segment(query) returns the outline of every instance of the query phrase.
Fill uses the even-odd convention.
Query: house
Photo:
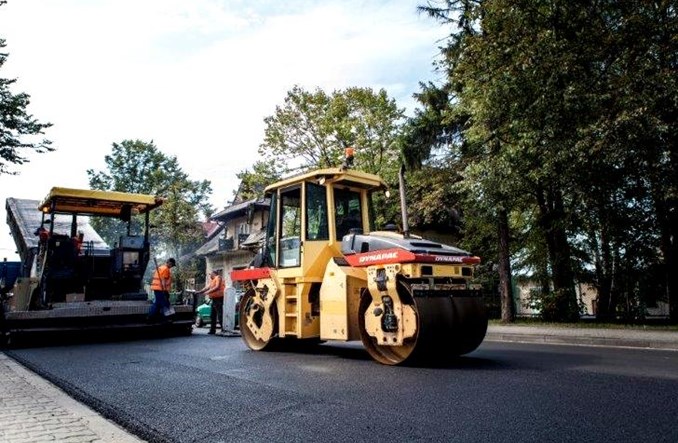
[[[196,257],[196,251],[183,255],[178,258],[181,267],[179,272],[183,274],[180,276],[185,279],[182,283],[182,289],[191,291],[195,290],[197,286],[201,287],[205,277],[196,278],[196,275],[204,276],[204,271],[200,270],[200,266],[196,267],[196,263],[193,262]],[[215,221],[208,220],[199,223],[203,236],[203,242],[209,242],[217,236],[223,227]]]
[[[516,315],[519,317],[533,317],[540,315],[540,311],[530,306],[530,298],[532,293],[541,291],[539,284],[533,279],[522,277],[514,279],[513,286],[514,301],[516,309]],[[575,285],[575,292],[578,303],[582,310],[581,314],[581,318],[592,317],[596,316],[598,293],[596,287],[592,283],[577,282]],[[649,318],[667,318],[669,315],[669,306],[667,302],[663,301],[656,301],[653,305],[645,306],[645,316]]]
[[[221,271],[227,289],[234,286],[230,279],[230,271],[237,269],[242,269],[249,266],[263,242],[270,204],[270,199],[251,199],[251,200],[236,202],[209,218],[220,225],[217,233],[195,252],[196,255],[204,257],[206,261],[206,274],[214,270]],[[197,287],[203,287],[199,283]]]
[[[531,317],[540,315],[540,311],[530,306],[530,299],[532,294],[541,291],[541,286],[536,280],[524,277],[519,277],[513,280],[513,290],[516,316],[521,317]],[[595,287],[591,284],[578,282],[575,286],[575,291],[578,303],[582,309],[581,316],[590,316],[595,315],[594,306],[597,293]]]

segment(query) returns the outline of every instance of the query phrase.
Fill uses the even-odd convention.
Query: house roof
[[[210,221],[203,224],[204,229],[206,223],[213,223],[216,227],[207,236],[208,240],[199,248],[193,253],[198,256],[205,256],[219,251],[219,235],[225,228],[225,223],[233,219],[247,215],[249,209],[268,209],[270,206],[270,199],[265,199],[253,199],[243,202],[234,204],[217,213],[210,217]],[[256,237],[257,232],[251,234],[243,244],[244,246],[253,247],[263,240],[265,234],[261,232],[260,237]]]
[[[221,226],[219,223],[212,221],[209,220],[201,223],[202,228],[205,238],[212,238],[216,233],[220,231]]]
[[[262,246],[266,236],[266,230],[260,230],[250,233],[249,235],[244,241],[240,243],[240,248],[258,248]]]
[[[255,209],[268,209],[270,206],[270,199],[264,198],[266,199],[253,199],[240,203],[235,204],[227,207],[223,210],[213,215],[210,219],[222,222],[226,222],[235,218],[243,216],[247,214],[248,208],[252,207]]]
[[[219,251],[219,238],[220,236],[216,234],[224,230],[224,226],[219,226],[219,228],[210,239],[194,252],[195,255],[200,256],[204,256]]]

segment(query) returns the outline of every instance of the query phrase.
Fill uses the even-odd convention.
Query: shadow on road
[[[19,349],[43,347],[50,347],[67,346],[81,344],[104,343],[157,339],[190,335],[185,327],[175,327],[170,324],[161,326],[132,328],[126,329],[84,330],[23,331],[19,333],[13,333],[10,342],[3,347],[7,349]]]
[[[358,342],[341,343],[333,342],[317,342],[302,342],[278,343],[269,351],[275,353],[327,356],[348,360],[361,361],[373,361],[376,365],[380,364],[373,360],[365,348]],[[469,370],[489,369],[493,370],[507,368],[506,364],[491,359],[469,355],[445,358],[437,358],[433,360],[416,360],[412,362],[407,362],[400,366],[415,368]]]

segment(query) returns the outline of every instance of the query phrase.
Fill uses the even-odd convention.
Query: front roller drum
[[[270,347],[275,340],[274,336],[277,329],[277,316],[275,303],[271,303],[267,309],[265,302],[258,295],[254,289],[249,289],[243,296],[240,302],[239,314],[241,335],[247,346],[251,349],[257,351],[264,350]]]
[[[364,292],[359,308],[359,325],[362,341],[369,354],[378,362],[389,365],[423,362],[441,362],[473,351],[483,342],[487,328],[487,317],[481,297],[470,296],[460,297],[440,295],[433,297],[413,297],[408,286],[401,283],[398,291],[401,299],[414,309],[416,320],[416,329],[413,335],[402,340],[402,344],[392,345],[381,343],[366,330],[366,316],[375,315],[371,294]]]

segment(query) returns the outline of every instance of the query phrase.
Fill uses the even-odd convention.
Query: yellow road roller
[[[342,167],[316,170],[283,180],[267,187],[265,192],[271,203],[266,237],[262,250],[249,269],[233,270],[230,279],[244,283],[246,291],[240,303],[241,334],[248,347],[256,351],[306,342],[361,340],[371,357],[380,363],[391,365],[424,361],[433,362],[468,353],[476,349],[484,339],[487,328],[487,318],[479,287],[472,283],[474,268],[481,260],[464,250],[408,234],[401,170],[401,202],[403,209],[403,230],[374,230],[372,212],[372,196],[388,189],[383,180],[375,175]]]

